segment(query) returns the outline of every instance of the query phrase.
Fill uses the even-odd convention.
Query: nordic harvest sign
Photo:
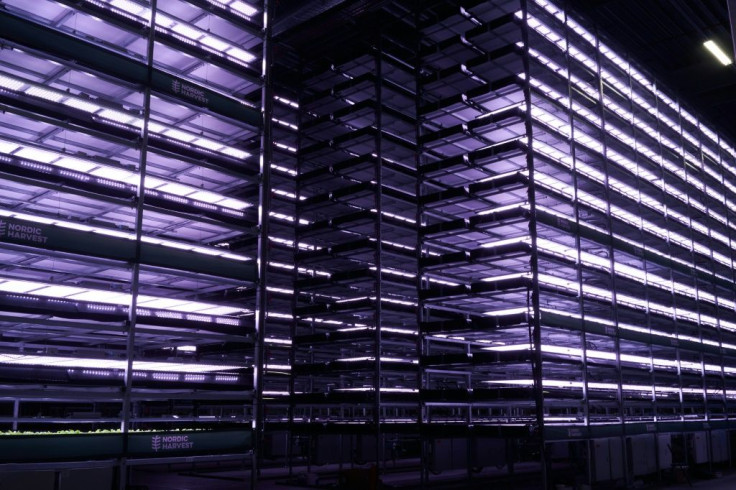
[[[194,454],[224,452],[240,452],[250,449],[251,443],[251,435],[249,430],[227,430],[223,431],[197,431],[178,433],[132,433],[128,434],[129,442],[129,454],[138,456],[151,455],[162,456],[180,454]]]
[[[190,440],[189,435],[155,435],[151,437],[151,447],[154,452],[169,450],[194,449],[194,441]]]
[[[56,461],[85,458],[93,460],[121,457],[125,454],[129,457],[160,457],[205,454],[244,453],[251,449],[251,430],[214,430],[212,431],[184,431],[175,433],[157,432],[133,432],[128,434],[128,451],[123,453],[125,435],[118,433],[12,435],[0,436],[0,454],[5,462],[23,462]]]
[[[8,238],[20,242],[28,242],[36,244],[45,244],[48,240],[48,236],[43,233],[43,229],[39,227],[21,224],[16,222],[0,220],[0,238]]]
[[[41,224],[21,219],[0,217],[0,242],[8,242],[16,244],[75,253],[95,255],[126,260],[133,259],[135,252],[134,241],[121,239],[96,233],[87,232],[50,224]]]
[[[70,227],[52,224],[39,224],[28,220],[0,217],[0,241],[19,245],[128,261],[134,260],[136,255],[136,244],[134,240],[110,235],[100,232],[78,230]],[[140,261],[150,265],[179,268],[191,271],[248,280],[255,280],[256,273],[254,260],[246,262],[240,261],[224,260],[218,256],[201,254],[186,250],[144,242],[140,242]]]

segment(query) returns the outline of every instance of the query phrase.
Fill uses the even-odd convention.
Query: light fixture
[[[127,361],[122,359],[85,358],[62,356],[4,353],[0,357],[0,364],[73,368],[86,368],[126,370]],[[149,371],[175,373],[202,373],[233,370],[245,367],[240,365],[193,363],[172,362],[164,361],[134,361],[133,369],[137,371]]]
[[[704,42],[703,46],[725,66],[732,65],[733,61],[713,40],[709,40]]]

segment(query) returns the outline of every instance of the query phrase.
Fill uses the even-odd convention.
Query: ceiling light
[[[708,40],[703,44],[705,48],[709,50],[722,64],[727,66],[732,64],[733,62],[731,58],[712,40]]]

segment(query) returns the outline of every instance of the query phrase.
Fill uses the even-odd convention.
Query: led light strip
[[[226,9],[239,15],[250,19],[258,13],[258,9],[240,0],[232,0],[228,1],[224,0],[205,0],[209,3]]]
[[[667,306],[620,293],[615,293],[605,289],[564,279],[546,274],[538,274],[538,281],[542,285],[565,291],[577,295],[582,292],[583,296],[596,299],[604,302],[613,304],[614,298],[618,305],[649,313],[655,313],[667,318],[687,321],[696,325],[703,325],[714,328],[720,328],[736,332],[736,323],[681,308]],[[484,279],[484,281],[494,281],[498,278],[493,277]]]
[[[715,252],[701,244],[676,233],[660,227],[618,206],[610,205],[611,216],[619,220],[650,233],[669,242],[674,242],[687,251],[696,251],[702,255],[719,263],[729,268],[733,267],[731,259],[725,255]],[[575,192],[572,186],[538,171],[535,175],[535,182],[544,186],[553,192],[562,194],[572,201],[577,196],[577,201],[605,214],[609,213],[606,202],[584,191],[579,190]],[[540,142],[536,146],[535,150],[545,155],[545,145]],[[620,182],[620,188],[610,187],[618,191],[626,186]],[[637,202],[636,198],[623,194],[622,195]],[[668,210],[667,216],[676,216],[673,212]],[[555,159],[555,155],[546,155],[550,158]],[[648,204],[653,204],[658,202],[651,200]],[[687,218],[683,218],[686,220],[685,226],[689,225]]]
[[[123,370],[127,369],[127,360],[99,359],[40,355],[18,354],[0,354],[0,364],[73,368],[110,369]],[[155,361],[133,361],[133,370],[138,371],[147,371],[181,373],[202,373],[240,369],[246,366],[204,364],[182,363]]]
[[[52,150],[42,149],[18,142],[0,138],[0,153],[35,161],[78,172],[135,186],[139,184],[140,174],[134,171],[114,167]],[[241,200],[230,198],[214,192],[204,190],[188,185],[155,177],[145,176],[145,188],[167,193],[205,203],[241,211],[253,205]]]
[[[129,232],[125,232],[56,219],[45,218],[24,213],[0,209],[0,217],[11,218],[27,221],[34,224],[53,225],[65,228],[84,232],[88,232],[136,241],[136,237],[135,233]],[[213,247],[206,247],[179,242],[143,235],[140,241],[169,248],[185,250],[204,255],[215,256],[232,260],[241,261],[250,261],[252,258],[242,255],[226,252],[225,250]]]
[[[691,172],[686,172],[682,167],[670,161],[641,142],[629,136],[608,122],[603,125],[599,117],[577,103],[570,104],[570,99],[557,92],[539,80],[531,79],[530,83],[548,97],[569,108],[595,126],[602,129],[636,152],[646,157],[651,161],[666,169],[687,185],[693,187],[699,192],[704,192],[728,206],[734,206],[733,202],[727,199],[725,195],[708,186]],[[709,165],[705,164],[689,153],[680,145],[671,140],[630,112],[605,95],[603,101],[604,106],[618,115],[622,119],[631,123],[672,151],[682,157],[695,168],[702,169],[718,182],[722,182],[732,193],[736,195],[736,186],[727,180],[723,180],[723,175]],[[530,55],[539,60],[553,71],[565,78],[594,100],[598,97],[598,92],[592,87],[581,80],[534,49],[530,49]],[[648,171],[628,160],[624,161],[619,157],[614,161],[625,169],[637,176]],[[726,225],[727,220],[711,211],[698,202],[688,203]],[[652,176],[646,179],[660,183],[660,178]],[[683,202],[683,196],[669,192]]]
[[[385,363],[406,364],[417,364],[420,362],[418,360],[414,360],[401,358],[387,357],[380,357],[380,361]],[[370,356],[363,357],[341,358],[335,359],[335,361],[340,362],[363,362],[367,361],[371,362],[376,361],[376,357]]]
[[[159,9],[156,13],[156,31],[172,33],[177,38],[187,43],[196,45],[202,49],[219,56],[223,56],[240,64],[247,65],[256,59],[254,55],[234,45],[223,38],[164,13]],[[146,26],[150,25],[151,9],[130,0],[84,0],[88,3],[113,10],[117,13]],[[250,9],[251,15],[255,13],[256,9]],[[248,5],[238,1],[237,5]]]
[[[735,242],[731,241],[726,235],[709,228],[695,220],[664,205],[657,200],[615,178],[608,176],[579,160],[574,162],[568,155],[538,140],[534,147],[541,153],[560,163],[564,163],[570,170],[575,169],[581,174],[603,185],[607,184],[609,189],[637,204],[642,204],[668,219],[671,219],[701,234],[707,240],[713,238],[730,248],[734,247]],[[602,144],[586,135],[576,139],[577,142],[591,150],[612,159],[628,160],[611,150],[604,151]],[[712,251],[694,241],[694,248],[708,257],[711,252],[714,256],[718,256],[724,265],[731,266],[731,261],[729,257]],[[537,111],[533,110],[533,114],[550,125],[551,120],[541,117]],[[563,133],[570,127],[563,124],[558,130]],[[666,189],[664,183],[660,182],[661,188]],[[685,197],[686,205],[690,201]],[[539,175],[538,171],[535,176]]]
[[[632,280],[641,284],[655,287],[668,292],[673,292],[696,300],[700,300],[724,308],[728,311],[736,311],[736,302],[690,287],[685,284],[649,273],[637,268],[618,263],[613,264],[615,275]],[[572,263],[576,263],[578,259],[578,253],[574,247],[570,247],[545,238],[537,238],[537,246],[539,250],[553,256],[562,258]],[[611,267],[609,260],[587,252],[580,251],[579,261],[586,266],[610,273]],[[527,237],[486,243],[482,247],[492,247],[507,243],[531,243],[531,238]]]
[[[604,318],[594,316],[587,314],[583,317],[582,315],[560,310],[541,308],[542,320],[544,323],[545,314],[551,314],[571,318],[578,321],[586,321],[599,324],[605,326],[608,332],[609,327],[612,335],[615,333],[616,329],[625,330],[630,332],[669,339],[671,345],[676,346],[678,341],[684,341],[718,348],[736,352],[736,344],[730,344],[682,334],[675,334],[621,322],[615,323]]]
[[[736,151],[728,145],[715,133],[705,126],[673,100],[657,89],[655,84],[648,79],[629,63],[624,60],[575,21],[567,16],[562,10],[546,0],[533,0],[540,6],[555,17],[561,23],[567,26],[588,44],[608,59],[640,85],[655,96],[676,113],[696,127],[709,139],[732,156],[736,158]],[[638,105],[671,128],[675,133],[680,134],[696,147],[700,147],[701,142],[688,132],[679,124],[670,119],[655,107],[648,103],[626,83],[620,81],[606,69],[599,67],[597,63],[583,54],[580,50],[572,46],[567,50],[567,44],[564,38],[554,33],[551,28],[532,16],[528,14],[529,26],[549,40],[559,49],[570,54],[574,59],[596,72],[600,68],[601,76],[623,94],[627,96]],[[702,150],[718,163],[719,159],[713,151],[704,146]],[[732,174],[736,175],[736,169],[722,162]],[[517,17],[522,18],[521,12],[517,12]]]
[[[733,284],[733,279],[710,271],[696,264],[682,260],[682,259],[665,254],[657,250],[617,234],[612,234],[611,236],[628,244],[635,247],[640,248],[649,253],[659,256],[667,261],[671,261],[685,267],[694,269],[717,278],[725,282]],[[562,214],[550,208],[539,205],[537,205],[537,209],[557,218],[559,220],[566,221],[572,226],[574,225],[594,231],[604,236],[610,234],[607,230],[582,222],[575,223],[568,215]],[[651,232],[649,228],[644,227],[645,231]],[[656,236],[661,237],[657,233],[651,233]]]
[[[380,393],[417,393],[420,391],[418,389],[410,388],[396,388],[380,387]],[[374,392],[376,391],[374,387],[357,387],[353,388],[336,388],[331,391],[338,392]]]
[[[131,303],[132,297],[130,293],[119,292],[71,286],[5,278],[0,277],[0,292],[37,296],[55,299],[62,299],[107,304],[128,307]],[[138,294],[137,299],[137,308],[148,308],[206,315],[239,315],[247,312],[246,308],[238,308],[194,301],[144,295]]]
[[[679,394],[679,393],[699,395],[716,396],[721,396],[725,393],[722,389],[706,388],[698,388],[676,387],[653,385],[620,384],[622,391],[637,392],[649,394],[653,392],[658,393]],[[618,391],[619,385],[615,383],[595,382],[590,382],[584,383],[581,381],[546,379],[542,379],[542,388],[563,388],[581,390],[585,387],[590,390],[603,391]],[[534,381],[530,379],[510,379],[506,380],[488,380],[482,382],[487,384],[532,387],[534,386]],[[726,390],[725,394],[727,398],[736,398],[736,390]]]
[[[6,73],[0,73],[0,90],[6,89],[22,93],[77,109],[100,118],[100,122],[106,122],[112,125],[120,125],[131,126],[141,130],[144,123],[143,119],[132,113],[105,107],[100,105],[89,99],[78,96],[56,89],[39,85],[29,81],[12,76]],[[152,121],[149,121],[148,127],[151,132],[159,136],[168,138],[185,145],[192,145],[201,150],[218,153],[241,160],[251,156],[251,154],[208,138],[186,131]]]
[[[626,354],[620,354],[618,355],[614,352],[600,351],[591,349],[587,349],[549,345],[540,345],[541,351],[545,353],[556,354],[581,358],[585,355],[588,358],[615,361],[619,359],[623,362],[640,365],[642,367],[647,368],[651,365],[667,369],[681,369],[700,373],[704,371],[711,373],[721,373],[722,366],[711,364],[702,364],[698,362],[675,360]],[[481,350],[500,352],[534,351],[534,349],[527,343],[501,346],[485,347]],[[732,374],[736,373],[736,367],[731,367],[723,366],[723,373]]]
[[[567,311],[544,308],[540,308],[542,323],[545,324],[550,316],[559,316],[573,319],[580,322],[584,321],[590,324],[598,324],[604,326],[607,335],[615,335],[618,330],[626,331],[649,336],[660,337],[667,340],[668,344],[674,347],[679,345],[679,341],[731,351],[727,355],[736,355],[736,345],[683,334],[676,334],[620,322],[615,323],[607,319],[588,314],[582,315]],[[533,311],[529,308],[514,308],[505,310],[497,310],[485,312],[484,316],[498,317],[526,312],[531,315]],[[502,350],[507,347],[503,342],[493,341],[486,342],[498,344],[493,350]],[[513,345],[509,349],[514,350]]]
[[[549,288],[563,291],[576,297],[582,294],[585,297],[612,304],[614,300],[617,304],[631,309],[653,313],[668,318],[686,321],[696,325],[704,325],[715,329],[720,328],[736,332],[736,323],[681,308],[667,306],[628,295],[589,285],[547,274],[538,274],[538,283]],[[532,280],[532,272],[522,272],[481,278],[481,282],[498,282],[511,279],[523,279]]]

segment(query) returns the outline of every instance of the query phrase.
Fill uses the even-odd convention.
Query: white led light
[[[286,98],[279,96],[275,96],[274,99],[284,104],[297,109],[299,108],[299,104],[296,102]]]
[[[29,292],[35,295],[50,297],[55,298],[63,298],[78,294],[85,291],[79,288],[66,286],[56,285],[51,286],[40,287]]]
[[[255,15],[258,11],[256,8],[240,0],[234,0],[228,3],[228,5],[230,8],[246,16],[251,17]]]
[[[76,158],[63,156],[52,163],[55,164],[54,165],[84,173],[88,172],[92,169],[96,167],[96,164]]]
[[[232,209],[241,210],[245,209],[252,206],[251,204],[237,199],[229,198],[224,198],[216,203],[220,206],[227,207]]]
[[[0,74],[0,86],[7,89],[17,91],[21,90],[25,85],[25,83],[17,79],[6,76]]]
[[[188,303],[185,301],[165,298],[161,298],[139,297],[138,306],[160,309],[176,309],[181,306]]]
[[[221,40],[211,36],[205,36],[199,41],[203,44],[217,51],[221,51],[223,52],[230,48],[229,44]]]
[[[22,87],[27,86],[26,93],[33,94],[40,97],[67,105],[91,114],[97,115],[114,123],[119,123],[133,126],[139,128],[143,128],[143,120],[129,112],[104,107],[89,101],[79,96],[72,95],[63,91],[41,86],[8,76],[1,76],[0,81],[0,87]],[[251,156],[248,152],[227,146],[217,142],[150,120],[148,126],[151,133],[161,135],[165,134],[171,139],[221,153],[241,160]]]
[[[189,196],[195,192],[195,188],[188,186],[176,183],[166,183],[162,181],[160,186],[155,186],[156,190],[169,193],[180,196]],[[148,178],[146,183],[148,184]],[[153,185],[150,187],[154,187]]]
[[[123,182],[127,182],[131,177],[137,182],[137,175],[129,171],[111,167],[105,166],[99,166],[91,171],[90,174],[103,178]]]
[[[726,66],[732,65],[733,61],[724,51],[721,47],[716,44],[713,40],[709,40],[704,43],[704,47],[721,63]]]
[[[50,100],[54,102],[58,102],[64,98],[64,94],[38,86],[30,86],[25,92],[26,94],[45,99]]]
[[[167,129],[162,132],[165,136],[181,141],[187,142],[191,142],[197,139],[196,135],[179,130],[175,129]]]
[[[381,393],[418,393],[419,390],[410,388],[395,388],[381,387],[380,390]],[[376,390],[372,387],[357,387],[355,388],[338,388],[333,391],[339,392],[372,392]]]
[[[22,158],[39,161],[45,163],[50,163],[58,158],[58,154],[53,152],[35,148],[31,147],[22,147],[21,149],[15,152],[15,155]]]
[[[111,5],[121,10],[121,11],[128,12],[136,16],[143,18],[147,18],[149,10],[143,6],[134,2],[127,0],[108,0]]]
[[[79,98],[70,97],[63,101],[62,104],[84,111],[84,112],[93,113],[99,110],[102,108],[98,105],[83,99]]]
[[[72,368],[84,368],[125,370],[127,366],[127,360],[120,360],[100,358],[89,359],[74,357],[39,355],[11,354],[0,354],[0,364],[61,367]],[[168,362],[154,361],[133,361],[133,369],[137,371],[146,371],[192,373],[202,373],[228,371],[241,368],[244,366]]]
[[[226,147],[220,150],[220,151],[225,154],[233,157],[237,159],[244,159],[251,155],[249,153],[235,148],[230,147]],[[196,140],[194,144],[197,144]]]
[[[21,281],[7,281],[3,282],[0,282],[0,291],[12,293],[26,293],[35,289],[39,289],[39,285],[36,283]]]
[[[97,291],[85,291],[67,296],[68,299],[71,299],[83,301],[97,302],[117,304],[124,304],[128,301],[130,296],[126,293],[118,292],[112,292],[96,290]]]
[[[256,57],[250,53],[242,49],[236,47],[232,47],[227,51],[227,55],[248,63],[256,59]]]
[[[137,125],[141,122],[137,117],[132,116],[131,114],[116,110],[104,109],[96,113],[100,116],[110,120],[125,124],[132,125]]]
[[[193,40],[197,40],[204,35],[203,32],[198,29],[190,27],[189,25],[182,23],[175,23],[171,29],[175,32],[189,39]]]
[[[57,299],[61,298],[70,299],[90,298],[94,302],[124,306],[129,306],[131,298],[129,293],[112,293],[108,291],[80,287],[48,284],[32,281],[18,280],[0,277],[0,291],[26,294]],[[203,313],[210,315],[230,315],[242,313],[246,309],[238,307],[231,307],[187,300],[174,300],[167,298],[161,298],[144,295],[138,295],[139,304],[148,307],[156,307],[156,305],[163,305],[162,309],[174,311]]]
[[[656,89],[656,84],[652,82],[633,66],[624,60],[574,20],[552,4],[544,0],[533,0],[539,5],[550,13],[561,23],[566,25],[586,43],[598,51],[612,62],[641,86],[660,100],[681,117],[702,131],[707,138],[725,151],[732,157],[736,157],[736,150],[727,144],[715,133],[703,125],[693,116],[681,107],[665,94]],[[620,82],[607,69],[602,69],[601,74],[603,78],[636,103],[673,129],[676,133],[681,134],[688,140],[698,146],[698,140],[694,137],[679,124],[671,120],[655,107],[648,103],[625,83]],[[570,49],[570,53],[577,60],[587,65],[594,61],[585,58],[581,51],[577,49]],[[545,26],[538,20],[529,14],[530,26]],[[567,42],[552,41],[562,52],[566,51]],[[721,161],[724,168],[736,176],[736,168]],[[715,155],[710,149],[703,145],[703,150],[706,154]],[[713,159],[718,162],[718,157]]]
[[[0,139],[0,150],[6,149],[10,152],[15,150],[13,155],[23,158],[37,161],[90,174],[99,177],[138,186],[140,178],[137,173],[76,158],[67,156],[63,153],[59,153],[28,146],[21,146],[17,143]],[[237,199],[227,197],[208,191],[201,191],[194,187],[182,184],[170,182],[154,177],[147,176],[145,183],[147,189],[152,189],[208,203],[215,203],[220,206],[241,211],[251,206],[251,204]]]

